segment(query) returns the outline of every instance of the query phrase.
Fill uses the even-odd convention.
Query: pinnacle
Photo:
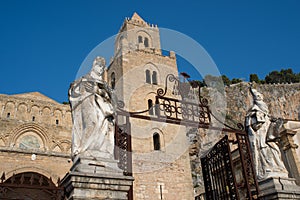
[[[141,22],[145,22],[135,11],[133,15],[131,18],[132,20],[136,20]]]

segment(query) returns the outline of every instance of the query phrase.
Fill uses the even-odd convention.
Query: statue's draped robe
[[[113,118],[114,110],[112,106],[109,92],[105,84],[102,80],[96,80],[87,75],[71,84],[69,92],[69,97],[72,109],[73,128],[72,133],[72,156],[74,157],[79,154],[82,156],[98,158],[112,158],[114,147],[114,122]]]
[[[260,179],[267,178],[271,174],[278,173],[278,172],[282,173],[286,173],[286,170],[280,155],[281,155],[280,149],[276,143],[276,138],[274,137],[273,130],[270,129],[271,122],[268,115],[268,111],[267,107],[265,103],[261,101],[256,101],[255,104],[248,113],[246,117],[246,121],[245,124],[247,128],[249,137],[250,144],[252,151],[255,170],[257,174],[257,178]]]

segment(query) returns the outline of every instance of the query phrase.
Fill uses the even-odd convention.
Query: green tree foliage
[[[292,71],[292,69],[288,68],[290,69],[283,69],[279,72],[280,71],[273,71],[268,74],[265,78],[266,83],[295,83],[300,82],[300,74],[297,74]]]
[[[254,82],[259,83],[261,82],[259,79],[257,74],[250,74],[250,82]]]
[[[222,75],[222,78],[224,85],[229,86],[231,83],[230,79],[225,75]]]
[[[233,78],[231,81],[232,84],[234,84],[242,82],[242,80],[238,78]]]

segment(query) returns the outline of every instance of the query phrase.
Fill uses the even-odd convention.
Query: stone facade
[[[271,116],[294,120],[300,120],[300,83],[294,83],[292,84],[254,84],[254,87],[264,95],[264,100],[269,107],[270,113]],[[251,95],[249,92],[249,83],[243,82],[225,88],[226,92],[227,108],[227,117],[235,120],[236,121],[243,122],[245,115],[247,111],[251,106]]]
[[[193,199],[193,192],[191,172],[189,163],[188,144],[185,127],[181,126],[147,120],[130,118],[132,144],[133,176],[135,179],[133,189],[134,199]],[[115,92],[119,99],[125,103],[125,110],[133,112],[147,110],[150,105],[154,105],[156,92],[158,88],[164,87],[165,81],[168,74],[178,74],[175,54],[171,52],[167,56],[162,54],[160,47],[160,40],[158,27],[147,23],[135,13],[131,19],[126,19],[117,37],[115,47],[115,56],[108,68],[107,74],[108,80],[111,86],[115,85]],[[167,97],[179,98],[168,92]],[[159,141],[159,148],[155,147],[157,137]],[[147,113],[142,115],[150,116],[155,113]]]
[[[50,178],[55,182],[58,178],[62,178],[68,171],[71,165],[70,160],[71,136],[71,130],[72,126],[71,117],[71,111],[69,105],[60,104],[49,98],[37,92],[14,95],[0,95],[0,106],[1,110],[0,114],[1,118],[0,123],[0,173],[5,175],[8,178],[15,174],[26,172],[36,172]]]

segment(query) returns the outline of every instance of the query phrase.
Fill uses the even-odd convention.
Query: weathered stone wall
[[[255,84],[253,85],[258,91],[264,95],[264,100],[269,107],[270,115],[277,118],[280,118],[296,120],[300,120],[300,83],[295,83],[293,84]],[[226,88],[227,110],[227,115],[228,117],[240,122],[243,122],[246,113],[250,108],[252,104],[252,97],[249,91],[250,84],[243,82],[227,87]]]
[[[72,123],[71,118],[71,111],[69,105],[60,104],[49,98],[37,92],[29,93],[14,95],[0,95],[0,114],[1,118],[0,123],[0,173],[5,172],[7,179],[14,174],[31,171],[40,173],[49,178],[55,179],[62,178],[68,171],[71,165],[70,156]]]

